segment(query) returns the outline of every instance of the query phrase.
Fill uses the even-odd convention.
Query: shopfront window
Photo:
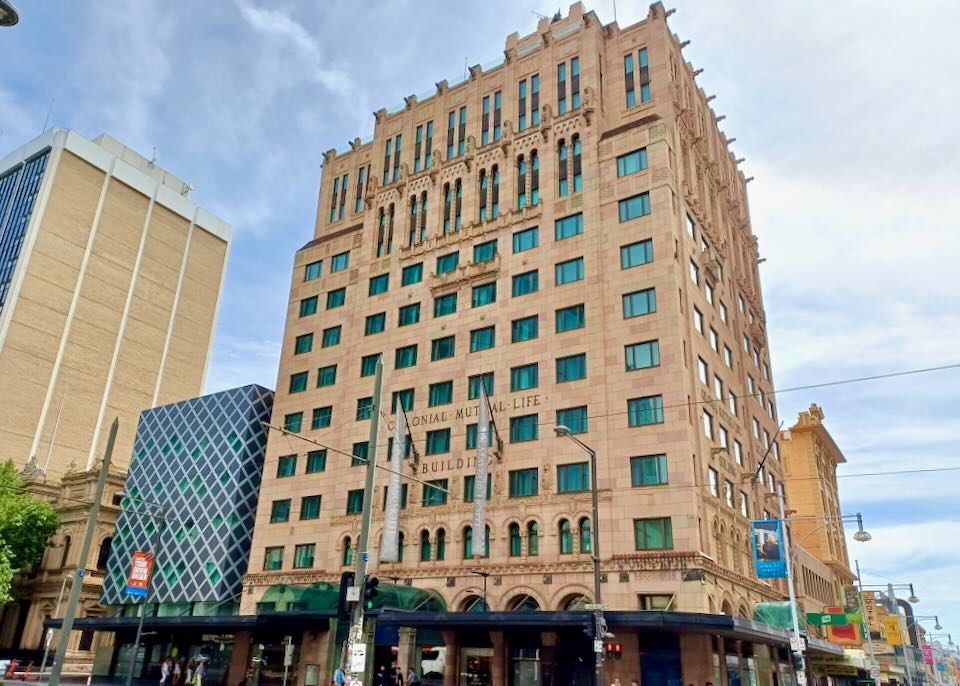
[[[513,647],[511,654],[510,686],[540,686],[541,680],[540,648],[531,647]]]
[[[727,686],[743,686],[742,684],[740,672],[740,659],[738,654],[732,653],[726,653],[725,660],[727,675]]]
[[[459,680],[459,686],[489,686],[492,682],[491,676],[494,648],[461,648],[460,653]]]

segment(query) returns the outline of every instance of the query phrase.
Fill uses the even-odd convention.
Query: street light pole
[[[482,577],[483,581],[483,594],[484,610],[485,612],[489,611],[489,607],[487,599],[487,579],[490,575],[490,573],[485,571],[472,571],[472,574]]]
[[[904,653],[904,659],[908,686],[913,686],[913,676],[911,664],[913,655],[912,656],[913,647],[908,633],[906,640],[906,644],[902,646]],[[897,602],[893,585],[888,583],[887,588],[889,597],[891,601],[891,606],[895,613],[899,625],[899,606]]]
[[[870,666],[871,678],[873,679],[875,686],[880,686],[879,670],[875,658],[872,636],[869,619],[866,615],[863,594],[864,593],[861,575],[858,560],[855,560],[855,566],[860,594],[860,602],[861,618],[863,622],[867,639],[870,662]],[[874,676],[874,669],[877,668],[877,676]]]
[[[140,604],[140,611],[135,640],[130,655],[128,672],[126,677],[125,686],[131,686],[135,667],[137,654],[139,650],[140,641],[142,637],[147,605],[153,585],[153,579],[158,570],[159,553],[161,544],[161,537],[165,522],[165,510],[162,505],[153,503],[145,503],[145,504],[159,508],[161,514],[157,528],[155,541],[151,549],[154,555],[153,568],[147,579],[147,585],[143,600]],[[148,514],[145,516],[154,516]]]
[[[796,599],[792,566],[792,557],[789,536],[789,531],[785,521],[785,502],[784,495],[781,490],[777,495],[778,499],[780,520],[782,525],[789,601],[793,635],[795,639],[794,652],[798,658],[797,666],[799,673],[805,674],[805,661],[803,641],[800,634],[799,621],[796,609]]]

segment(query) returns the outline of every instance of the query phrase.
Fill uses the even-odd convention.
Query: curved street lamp
[[[13,26],[17,24],[19,20],[19,16],[17,11],[10,0],[0,0],[0,26]]]

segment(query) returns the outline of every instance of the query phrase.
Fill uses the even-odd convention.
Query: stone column
[[[540,655],[542,675],[542,686],[552,686],[555,682],[555,677],[554,673],[556,662],[556,654],[557,636],[556,632],[548,631],[541,631],[541,648]]]
[[[398,667],[402,672],[405,679],[409,669],[414,668],[419,675],[420,671],[417,659],[416,629],[408,627],[400,627],[398,631],[399,635],[398,655],[397,657]]]
[[[490,639],[493,646],[494,653],[491,665],[491,686],[506,686],[507,682],[507,671],[509,666],[508,644],[503,631],[490,631]]]
[[[237,684],[246,679],[246,674],[249,663],[251,644],[251,633],[248,631],[237,631],[234,636],[234,644],[227,672],[227,684],[230,686]]]
[[[443,681],[444,686],[457,686],[459,679],[459,646],[456,632],[445,630],[442,634],[446,650]]]
[[[299,659],[296,664],[296,686],[305,686],[307,665],[316,665],[320,675],[317,683],[321,686],[326,686],[330,681],[333,671],[329,664],[328,652],[328,632],[320,632],[304,631],[301,639]]]
[[[632,680],[641,681],[641,670],[640,639],[636,633],[632,633],[615,627],[610,630],[617,636],[612,642],[621,644],[621,660],[604,658],[602,674],[604,684],[612,684],[615,678],[619,678],[623,686],[629,686]],[[641,684],[641,686],[663,686],[659,684]],[[591,674],[593,671],[593,664],[590,664]]]
[[[698,634],[680,633],[679,640],[681,658],[682,678],[684,684],[704,684],[708,681],[715,682],[713,666],[713,652],[710,635]],[[721,686],[723,685],[714,683],[714,686]]]

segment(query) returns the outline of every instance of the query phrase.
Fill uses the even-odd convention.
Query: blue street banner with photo
[[[752,525],[752,548],[756,574],[757,578],[786,578],[786,567],[785,552],[783,546],[783,533],[781,520],[772,519],[770,520],[753,520]]]

